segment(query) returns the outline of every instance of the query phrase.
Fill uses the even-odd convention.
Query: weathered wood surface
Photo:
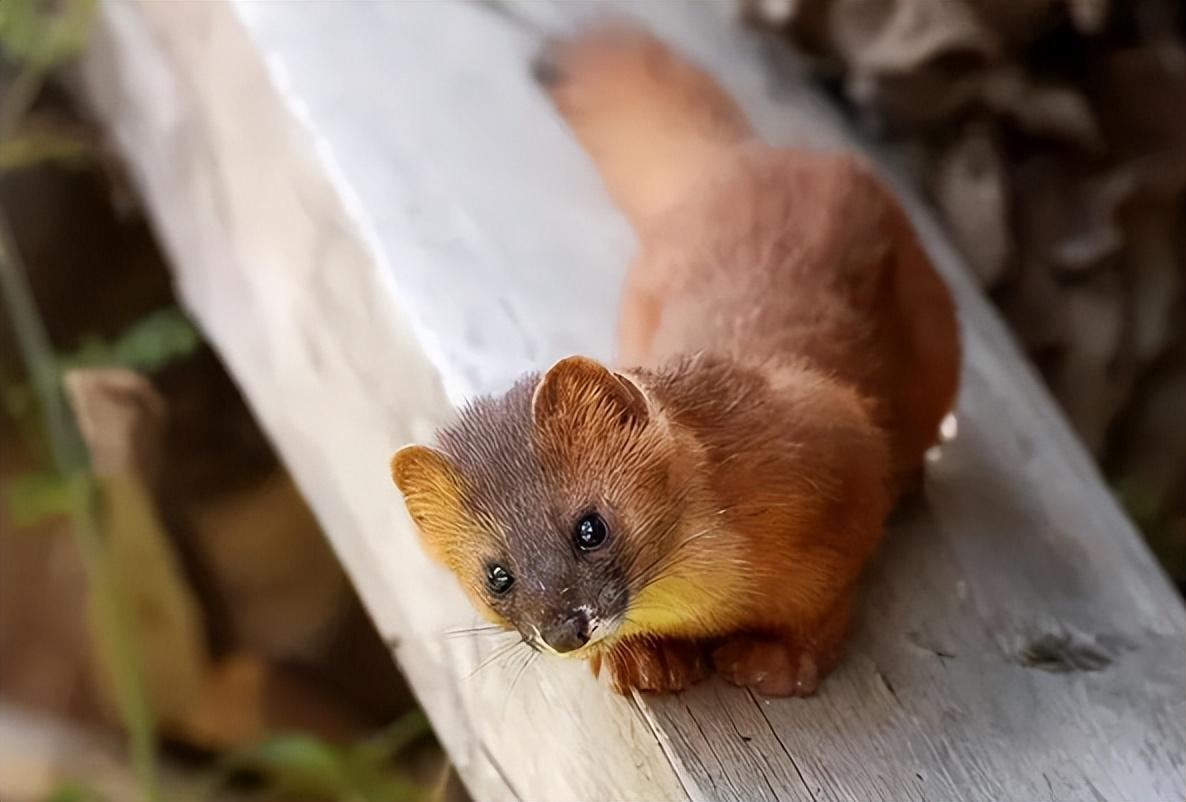
[[[1186,617],[1177,598],[939,229],[907,186],[902,195],[959,301],[967,351],[957,437],[930,466],[927,508],[896,525],[871,577],[851,657],[815,699],[766,702],[714,680],[680,697],[619,699],[599,687],[579,664],[537,660],[508,695],[516,660],[470,673],[495,643],[441,636],[474,620],[452,579],[423,558],[386,474],[387,456],[404,441],[423,440],[470,393],[502,389],[523,370],[575,351],[610,358],[617,286],[634,243],[583,156],[526,72],[541,36],[589,12],[591,5],[565,2],[143,3],[112,0],[101,7],[101,26],[84,71],[92,100],[128,158],[174,262],[183,298],[223,355],[306,494],[470,787],[479,799],[1182,799],[1186,792]],[[852,146],[834,112],[792,75],[771,83],[765,53],[728,21],[720,3],[654,3],[630,8],[716,73],[771,139],[830,147]]]

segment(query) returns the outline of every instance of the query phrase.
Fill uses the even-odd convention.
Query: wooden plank
[[[501,389],[523,370],[575,351],[609,358],[617,286],[633,244],[628,229],[608,204],[587,161],[527,75],[526,64],[544,34],[573,25],[590,6],[563,2],[276,4],[218,1],[199,4],[104,4],[100,36],[86,66],[91,96],[130,160],[176,265],[183,296],[227,361],[310,500],[474,794],[479,798],[960,799],[1181,798],[1186,792],[1186,615],[1176,597],[933,219],[888,161],[883,162],[959,301],[967,353],[957,437],[932,464],[927,509],[895,526],[870,581],[851,658],[814,700],[766,701],[713,681],[677,698],[618,700],[596,685],[580,666],[557,661],[532,665],[508,694],[519,666],[496,664],[468,677],[492,644],[440,638],[445,629],[473,621],[452,580],[421,555],[383,468],[388,454],[402,442],[425,439],[456,402],[475,392]],[[835,147],[854,146],[836,113],[724,18],[722,4],[658,2],[629,8],[716,73],[770,139]]]
[[[424,164],[419,178],[394,171],[386,183],[402,192],[376,206],[386,241],[335,165],[327,145],[302,126],[297,98],[282,96],[286,68],[255,48],[235,7],[223,2],[173,4],[113,2],[100,6],[100,22],[85,67],[89,96],[127,157],[174,264],[181,296],[224,358],[332,539],[335,548],[476,799],[680,798],[683,792],[655,736],[629,700],[608,697],[578,665],[549,666],[546,684],[524,676],[511,704],[506,693],[518,665],[496,663],[473,675],[491,643],[443,637],[450,628],[474,623],[472,612],[451,577],[423,556],[386,471],[391,452],[405,441],[425,438],[451,412],[444,386],[469,379],[469,365],[444,378],[426,354],[445,360],[465,343],[443,337],[430,346],[412,326],[404,302],[417,288],[431,287],[435,269],[478,272],[486,266],[450,231],[466,229],[469,210],[437,198],[444,179]],[[457,6],[449,13],[474,22],[498,55],[512,44],[525,55],[532,43],[480,9]],[[385,30],[405,20],[382,16],[428,8],[428,4],[355,5],[363,30]],[[308,19],[314,49],[338,34],[330,4],[308,4],[290,22]],[[509,326],[498,322],[471,335],[517,355],[524,346],[507,341]],[[421,60],[431,56],[434,43],[408,21],[382,49],[403,38],[414,38]],[[429,324],[469,325],[461,310],[443,299]],[[378,163],[400,165],[395,138],[370,157]],[[491,290],[454,279],[458,304]],[[576,231],[580,207],[549,221],[559,231]],[[556,125],[553,142],[579,167],[578,152]],[[405,128],[410,114],[396,108],[385,127]],[[480,201],[482,187],[448,188]],[[362,37],[356,42],[357,56],[375,58]],[[597,733],[597,760],[589,760],[589,733]],[[406,268],[399,285],[386,267]],[[606,772],[604,766],[635,766],[634,771]],[[406,74],[406,92],[424,78]],[[607,311],[612,305],[612,289],[602,289]],[[349,122],[349,108],[333,118]],[[428,100],[412,96],[410,108]]]

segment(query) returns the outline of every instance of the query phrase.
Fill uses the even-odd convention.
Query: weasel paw
[[[611,687],[617,692],[625,695],[633,689],[658,693],[672,693],[684,690],[704,678],[709,670],[701,646],[693,642],[677,640],[642,640],[636,639],[614,647],[599,660],[593,661],[592,666],[595,674],[603,667],[608,670]]]
[[[732,684],[751,688],[760,694],[773,697],[808,696],[814,694],[828,670],[812,651],[800,648],[784,640],[738,634],[713,651],[712,660],[719,674]]]

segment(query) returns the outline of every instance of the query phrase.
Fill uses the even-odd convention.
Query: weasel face
[[[480,399],[464,411],[458,423],[440,433],[441,451],[417,445],[404,448],[393,458],[392,471],[428,551],[453,571],[479,610],[492,620],[519,631],[530,645],[553,653],[583,656],[612,638],[630,621],[631,605],[663,568],[664,548],[678,538],[682,527],[681,478],[671,437],[642,390],[632,380],[585,358],[573,357],[557,363],[541,380],[529,376],[501,398]]]
[[[570,524],[562,514],[550,516],[545,531],[519,537],[523,544],[497,540],[485,544],[491,556],[486,561],[482,588],[478,589],[481,601],[511,626],[517,628],[530,645],[558,654],[575,653],[611,637],[621,625],[630,598],[615,523],[618,517],[610,511],[590,508],[574,515]]]

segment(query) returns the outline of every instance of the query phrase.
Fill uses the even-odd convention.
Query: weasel
[[[523,378],[502,396],[477,398],[438,437],[438,447],[407,445],[393,456],[391,471],[427,551],[453,572],[479,611],[539,650],[588,659],[594,673],[606,672],[616,691],[679,692],[714,669],[727,680],[770,696],[810,695],[841,657],[859,574],[878,546],[888,513],[898,496],[913,484],[957,391],[960,354],[954,305],[894,197],[857,157],[770,147],[756,139],[740,109],[707,74],[642,31],[603,26],[549,45],[535,65],[535,75],[594,162],[612,198],[633,224],[641,244],[623,292],[616,368],[576,355]]]

